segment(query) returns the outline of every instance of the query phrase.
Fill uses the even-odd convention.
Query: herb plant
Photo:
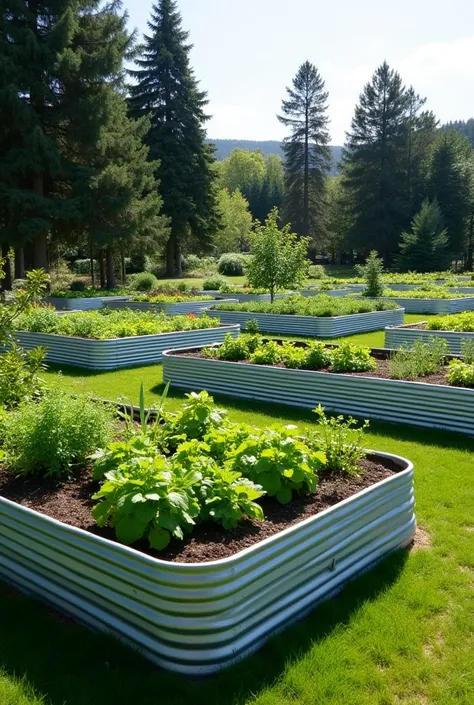
[[[322,406],[318,405],[314,412],[318,415],[319,423],[317,430],[312,437],[313,444],[326,456],[325,467],[330,470],[354,475],[360,473],[360,462],[366,456],[363,439],[365,431],[369,425],[367,419],[362,426],[358,427],[357,423],[352,417],[346,418],[341,415],[327,417]]]
[[[439,373],[442,367],[445,363],[449,348],[447,341],[442,338],[431,338],[429,342],[425,342],[418,340],[413,345],[412,349],[401,348],[392,355],[389,361],[389,374],[392,379],[404,379],[408,380]]]
[[[347,342],[345,342],[334,348],[332,355],[332,371],[340,373],[347,372],[361,372],[370,371],[376,369],[377,364],[375,359],[371,356],[369,347],[360,346]]]

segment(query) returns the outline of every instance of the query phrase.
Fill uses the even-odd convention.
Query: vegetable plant
[[[447,341],[442,338],[431,338],[427,343],[418,339],[410,350],[403,347],[393,353],[389,361],[389,376],[395,379],[404,379],[409,380],[433,374],[439,373],[442,367],[445,363],[449,348]]]
[[[347,372],[363,372],[376,369],[376,360],[371,356],[369,347],[359,346],[345,341],[335,348],[332,353],[332,371],[340,373]]]
[[[255,313],[266,313],[290,315],[298,315],[322,317],[329,317],[398,309],[399,305],[395,302],[379,300],[361,299],[341,297],[333,297],[325,294],[308,297],[294,295],[279,299],[273,303],[253,301],[233,304],[223,303],[213,305],[212,309],[218,311],[231,311]]]
[[[314,412],[318,415],[319,424],[317,429],[312,437],[312,441],[317,449],[323,452],[326,458],[325,467],[330,470],[350,474],[359,474],[361,470],[360,465],[362,459],[366,456],[363,439],[365,431],[369,425],[367,419],[361,427],[352,417],[346,418],[341,415],[327,417],[322,406],[318,405]]]

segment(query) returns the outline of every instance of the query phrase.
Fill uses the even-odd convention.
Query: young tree
[[[137,83],[130,88],[130,109],[134,117],[151,116],[151,128],[145,140],[150,149],[149,159],[159,163],[155,173],[161,185],[160,190],[163,200],[163,212],[169,218],[170,232],[167,244],[167,276],[181,275],[181,243],[190,237],[197,241],[201,249],[205,249],[218,226],[214,161],[214,148],[206,143],[205,122],[209,119],[204,110],[208,102],[205,92],[200,90],[189,61],[188,33],[182,29],[182,21],[175,0],[159,0],[153,6],[151,19],[149,23],[150,34],[144,37],[144,45],[137,61],[138,68],[131,72]]]
[[[327,181],[327,234],[324,247],[334,264],[339,264],[346,260],[352,258],[351,248],[348,235],[352,222],[352,214],[351,204],[343,187],[342,180],[342,176],[338,176],[330,177]]]
[[[307,249],[311,241],[308,237],[298,238],[297,234],[291,233],[290,226],[286,225],[281,230],[278,225],[279,215],[277,209],[273,209],[263,225],[257,225],[254,232],[250,237],[250,251],[253,256],[247,266],[246,274],[250,285],[257,288],[264,288],[270,292],[272,304],[276,290],[301,286],[306,278],[308,267],[311,263],[306,257]]]
[[[447,249],[448,242],[447,231],[443,225],[443,217],[438,204],[436,200],[431,202],[426,199],[422,204],[420,210],[413,219],[410,231],[402,233],[400,247],[401,253],[397,260],[397,267],[402,271],[413,271],[422,272],[445,271],[449,260]]]
[[[359,271],[366,281],[366,287],[363,292],[363,296],[372,297],[378,297],[383,295],[383,282],[382,278],[383,270],[383,263],[382,259],[378,257],[378,253],[376,250],[372,250],[363,266],[358,266]]]
[[[343,155],[342,165],[344,186],[353,205],[353,222],[349,233],[353,246],[365,253],[376,247],[383,257],[386,266],[390,265],[394,253],[397,249],[400,233],[407,223],[406,200],[406,137],[407,115],[412,100],[403,84],[400,76],[384,62],[376,71],[370,83],[365,86],[355,110]]]
[[[292,83],[292,88],[287,88],[288,98],[282,102],[282,115],[277,119],[292,132],[284,141],[283,149],[285,156],[285,188],[284,215],[298,235],[311,236],[315,242],[321,241],[325,234],[325,181],[330,170],[331,156],[329,141],[327,106],[328,93],[324,91],[325,85],[316,67],[307,61],[299,69]]]
[[[220,189],[218,196],[218,205],[221,216],[221,226],[215,234],[213,238],[213,244],[218,254],[242,251],[248,243],[250,233],[252,226],[252,216],[249,210],[248,203],[238,189],[231,193],[226,189]]]

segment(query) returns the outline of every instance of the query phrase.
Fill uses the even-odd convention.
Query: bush
[[[453,386],[466,387],[474,387],[474,364],[471,362],[467,362],[459,360],[453,360],[449,363],[447,377],[449,384]]]
[[[266,365],[274,365],[281,361],[281,348],[276,341],[271,341],[260,344],[251,354],[249,359],[253,364]]]
[[[323,279],[327,277],[326,272],[324,267],[325,266],[317,264],[319,265],[310,265],[308,270],[308,274],[309,278],[314,279]]]
[[[14,343],[11,348],[0,356],[0,407],[11,408],[23,401],[30,400],[39,396],[43,387],[43,381],[38,374],[45,369],[43,363],[45,351],[39,347],[27,352]]]
[[[86,285],[84,281],[80,280],[75,280],[71,282],[70,286],[70,290],[76,292],[82,292],[86,290]]]
[[[203,283],[203,290],[207,291],[210,290],[219,290],[221,287],[226,285],[226,281],[223,277],[216,276],[205,279]]]
[[[132,290],[141,291],[150,291],[158,287],[158,280],[152,273],[148,272],[142,272],[137,274],[133,275],[129,278],[129,285]]]
[[[201,258],[193,254],[188,254],[182,261],[183,270],[187,272],[195,274],[200,273],[211,273],[216,272],[217,266],[217,260],[213,257],[205,257]]]
[[[91,266],[90,259],[77,259],[71,266],[72,272],[77,275],[86,276],[90,276]],[[94,259],[93,262],[94,272],[99,274],[99,262]]]
[[[242,259],[239,254],[229,253],[222,255],[219,259],[217,266],[219,273],[223,275],[230,276],[239,276],[243,275],[244,271],[244,263]]]
[[[5,462],[6,467],[22,474],[44,473],[47,475],[66,476],[71,473],[73,465],[83,463],[89,455],[109,442],[114,428],[114,410],[82,394],[74,397],[59,389],[53,389],[45,393],[41,400],[35,403],[25,403],[7,417],[4,442]]]
[[[376,360],[371,356],[369,348],[353,344],[345,341],[335,348],[332,353],[332,368],[334,372],[342,373],[345,372],[362,372],[376,369]]]

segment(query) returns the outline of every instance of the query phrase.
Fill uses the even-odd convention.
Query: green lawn
[[[474,705],[474,484],[472,480],[474,441],[454,434],[372,422],[366,445],[375,449],[391,451],[411,459],[415,465],[418,522],[429,538],[431,546],[392,555],[375,569],[349,585],[341,595],[321,605],[309,616],[270,641],[259,653],[219,675],[199,682],[158,670],[108,636],[91,633],[67,619],[58,616],[35,601],[4,588],[0,589],[0,705],[231,705]],[[63,369],[59,383],[72,390],[86,389],[111,400],[125,395],[136,401],[140,382],[144,384],[150,405],[162,391],[161,365],[105,373],[91,373]],[[304,410],[225,399],[220,401],[232,418],[263,426],[278,421],[310,426],[314,415]],[[179,408],[183,394],[171,392],[168,408]],[[382,344],[378,333],[358,337],[372,344]],[[48,381],[59,379],[57,370],[47,373]]]

